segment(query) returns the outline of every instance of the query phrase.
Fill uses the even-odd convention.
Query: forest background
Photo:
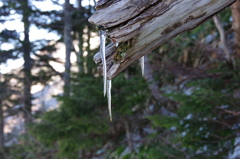
[[[98,159],[106,158],[113,159],[163,159],[186,158],[197,159],[201,158],[218,159],[225,158],[236,159],[240,156],[239,152],[240,104],[240,60],[240,0],[189,32],[183,33],[174,38],[145,56],[145,74],[142,78],[139,62],[135,62],[113,80],[112,95],[113,121],[109,121],[107,105],[107,99],[103,97],[102,77],[93,61],[93,56],[99,49],[98,32],[94,26],[88,22],[88,18],[95,12],[95,1],[81,0],[64,1],[52,0],[1,0],[0,19],[1,24],[0,37],[0,62],[1,66],[0,79],[0,158],[15,159]],[[19,20],[17,28],[23,28],[14,30],[7,27],[8,22]],[[19,61],[23,61],[23,66],[6,72],[3,68],[13,68]],[[46,36],[41,39],[33,37],[42,33],[45,29]],[[49,101],[45,100],[46,95],[52,96]],[[10,127],[9,120],[17,124]],[[57,93],[48,92],[49,88]],[[59,102],[53,102],[56,98]]]

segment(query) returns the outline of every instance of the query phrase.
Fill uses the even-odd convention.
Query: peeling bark
[[[133,62],[177,35],[185,31],[189,31],[210,17],[219,12],[226,7],[232,4],[236,0],[162,0],[118,0],[100,0],[97,6],[98,11],[95,12],[92,17],[88,21],[100,27],[99,28],[107,30],[107,36],[113,42],[107,46],[106,54],[107,64],[107,75],[108,79],[112,79]],[[102,70],[101,58],[98,52],[94,57],[94,61],[99,65],[99,70]],[[113,43],[119,43],[118,47]]]

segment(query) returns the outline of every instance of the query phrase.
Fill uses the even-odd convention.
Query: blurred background
[[[148,159],[198,159],[202,158],[215,159],[240,159],[240,60],[240,2],[238,1],[215,16],[209,19],[191,31],[179,35],[145,56],[145,74],[142,78],[140,63],[137,61],[112,80],[112,105],[113,121],[110,123],[107,105],[107,98],[103,97],[103,84],[102,77],[93,61],[93,56],[99,49],[99,39],[98,32],[94,26],[88,22],[88,18],[94,13],[96,1],[92,0],[0,0],[0,11],[0,159],[7,159]]]

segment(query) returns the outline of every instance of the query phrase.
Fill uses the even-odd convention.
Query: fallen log
[[[137,60],[154,49],[182,32],[191,30],[203,22],[207,19],[235,2],[237,0],[99,0],[96,7],[97,11],[89,18],[89,22],[95,24],[99,28],[107,31],[107,36],[112,42],[106,48],[107,79],[112,79],[133,62]],[[94,60],[98,65],[98,69],[102,72],[102,62],[100,52],[99,52],[94,55]]]

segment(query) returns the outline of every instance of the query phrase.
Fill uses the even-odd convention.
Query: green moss
[[[131,40],[127,41],[123,43],[120,43],[118,47],[117,48],[115,56],[114,55],[114,60],[117,61],[123,62],[125,58],[128,53],[128,51],[131,46]]]

